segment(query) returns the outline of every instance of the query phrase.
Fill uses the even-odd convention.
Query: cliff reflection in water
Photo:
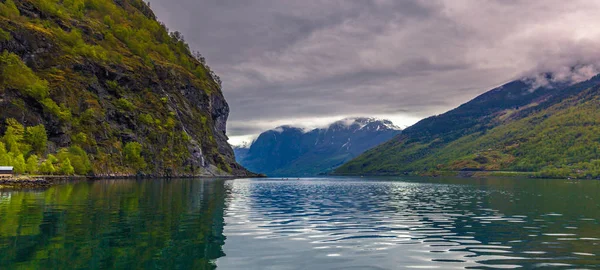
[[[222,248],[225,240],[223,233],[223,216],[225,197],[228,193],[223,180],[174,180],[170,181],[154,180],[137,181],[127,180],[84,182],[55,186],[47,190],[38,192],[24,191],[0,191],[0,269],[16,267],[34,269],[44,268],[61,269],[91,268],[96,269],[173,269],[214,269],[213,260],[224,255]]]

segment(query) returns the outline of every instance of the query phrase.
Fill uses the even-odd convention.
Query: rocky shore
[[[0,179],[0,188],[4,187],[17,188],[15,187],[22,188],[26,188],[47,187],[49,186],[53,183],[47,179],[41,178],[20,177],[16,177],[14,178]]]
[[[60,176],[56,175],[46,176],[19,176],[10,178],[0,179],[0,189],[5,188],[39,188],[48,187],[52,185],[79,180],[88,180],[92,181],[96,180],[119,179],[158,179],[183,178],[187,179],[194,178],[220,178],[233,179],[238,177],[225,175],[178,175],[170,177],[151,175],[120,174],[119,174],[109,174],[105,175],[83,176]],[[256,174],[248,177],[257,178],[267,177],[265,174]]]

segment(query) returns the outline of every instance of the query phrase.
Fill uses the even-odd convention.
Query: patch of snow
[[[350,146],[350,141],[351,141],[349,137],[348,140],[345,144],[343,144],[341,148],[347,147],[345,148],[348,150]]]
[[[388,123],[384,122],[384,124],[386,127],[386,128],[394,130],[402,130],[402,128],[398,126],[395,125],[391,122]]]

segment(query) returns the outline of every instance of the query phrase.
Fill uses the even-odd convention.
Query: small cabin
[[[0,178],[9,178],[13,176],[14,174],[14,170],[12,166],[0,166]]]

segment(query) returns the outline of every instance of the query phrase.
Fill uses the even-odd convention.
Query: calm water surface
[[[600,181],[535,180],[529,179],[393,178],[323,178],[294,180],[260,179],[222,180],[114,180],[73,183],[36,191],[20,191],[0,190],[0,269],[214,269],[408,269],[412,268],[465,269],[521,268],[600,269]]]

